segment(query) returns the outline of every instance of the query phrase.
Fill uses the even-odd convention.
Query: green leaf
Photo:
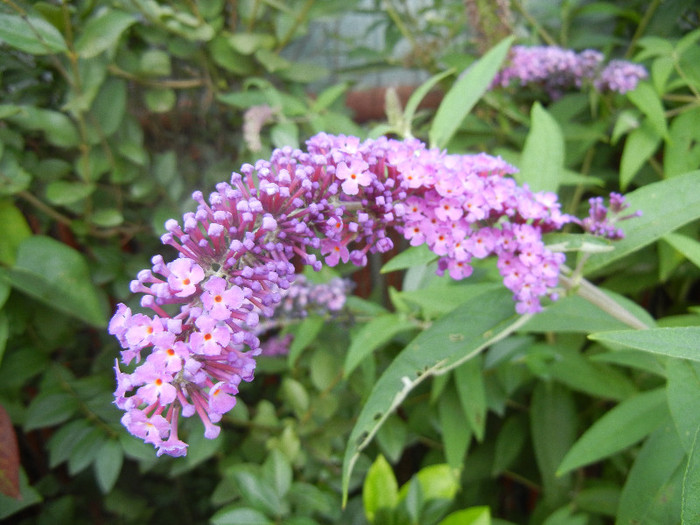
[[[234,50],[244,55],[249,55],[254,53],[260,49],[264,49],[271,50],[275,44],[274,36],[266,33],[253,33],[237,32],[229,37],[228,41]]]
[[[670,139],[665,145],[663,160],[664,173],[667,179],[683,173],[700,168],[700,128],[696,125],[700,117],[700,108],[694,108],[693,110],[687,111],[673,119],[669,128]]]
[[[19,482],[20,486],[21,498],[17,499],[10,497],[0,493],[0,521],[25,508],[42,501],[42,497],[38,491],[29,485],[26,473],[20,467],[20,477]]]
[[[612,252],[592,255],[584,266],[585,273],[590,274],[619,259],[650,244],[670,232],[700,217],[700,194],[697,190],[700,185],[700,171],[693,171],[673,178],[643,186],[626,196],[630,210],[640,210],[643,215],[620,224],[627,236],[614,244],[616,249]]]
[[[379,315],[363,326],[353,337],[345,359],[344,368],[344,378],[348,377],[362,361],[372,354],[373,351],[379,348],[391,340],[396,334],[415,328],[414,324],[404,316],[397,314],[388,314],[384,315]]]
[[[535,332],[563,332],[586,333],[605,330],[619,330],[628,326],[612,317],[605,311],[588,301],[577,295],[571,295],[558,300],[549,306],[542,312],[533,317],[524,327],[524,331]]]
[[[659,96],[649,82],[640,82],[634,90],[627,93],[629,100],[645,114],[654,130],[656,135],[665,139],[669,139],[667,124],[663,106]]]
[[[434,322],[429,329],[420,334],[397,356],[377,381],[361,411],[348,440],[343,465],[343,492],[346,499],[352,471],[361,451],[367,446],[385,419],[404,400],[411,390],[429,376],[446,372],[452,367],[456,366],[513,331],[523,322],[514,314],[511,293],[502,289],[485,291],[444,317]]]
[[[249,506],[268,515],[275,516],[279,515],[282,505],[282,500],[274,489],[265,479],[246,470],[241,469],[235,471],[233,475],[238,489],[244,502]]]
[[[281,122],[273,125],[270,131],[270,137],[274,147],[281,148],[285,146],[290,146],[294,148],[299,148],[299,130],[296,124],[290,121],[285,122]]]
[[[44,132],[48,141],[53,145],[63,148],[68,148],[76,146],[81,143],[77,129],[70,118],[64,114],[56,111],[26,105],[12,106],[8,106],[0,105],[0,112],[8,108],[15,108],[18,110],[5,118],[11,122],[22,128],[33,131],[40,131]]]
[[[106,9],[98,12],[98,15],[88,20],[78,37],[75,43],[76,52],[83,58],[89,58],[94,57],[105,51],[115,47],[124,31],[138,20],[131,14],[126,12],[113,9]]]
[[[587,253],[601,253],[613,251],[615,248],[610,240],[601,238],[590,234],[551,233],[544,236],[543,239],[549,250],[559,252],[579,251]]]
[[[0,236],[0,263],[11,266],[15,263],[18,249],[22,241],[31,236],[32,233],[26,220],[20,210],[15,206],[11,200],[3,199],[0,202],[0,224],[2,224],[2,236]]]
[[[557,471],[557,475],[563,475],[579,467],[593,463],[625,449],[638,442],[656,429],[665,418],[668,410],[664,388],[641,393],[622,402],[598,419],[577,441],[571,448],[562,461]]]
[[[20,243],[16,265],[5,272],[0,272],[0,278],[15,288],[48,305],[84,321],[97,327],[106,327],[106,315],[96,289],[92,283],[87,265],[82,255],[68,246],[48,237],[40,236],[33,236]]]
[[[661,136],[656,131],[648,119],[644,119],[640,127],[632,131],[627,137],[623,151],[620,164],[620,187],[624,191],[637,173],[648,159],[654,154],[661,140]]]
[[[681,498],[683,474],[686,464],[684,451],[675,432],[669,423],[660,428],[646,441],[637,455],[623,488],[617,513],[616,525],[677,523],[681,514]]]
[[[263,514],[257,510],[240,506],[236,504],[225,507],[216,512],[210,519],[211,525],[274,525],[274,522],[269,519]]]
[[[391,466],[382,455],[379,455],[370,468],[365,479],[363,486],[362,496],[365,515],[370,523],[374,523],[375,515],[382,508],[391,509],[395,508],[398,502],[398,485]]]
[[[406,104],[403,115],[403,120],[409,131],[414,117],[420,103],[429,92],[435,86],[442,80],[455,72],[454,69],[449,69],[441,73],[432,76],[413,92],[409,98]]]
[[[533,191],[544,191],[557,192],[560,185],[564,167],[565,149],[564,140],[560,126],[557,122],[537,101],[532,107],[531,116],[531,129],[527,136],[520,162],[520,172],[515,176],[520,183],[527,183]]]
[[[289,460],[279,449],[271,449],[262,468],[264,478],[269,485],[273,487],[280,499],[284,498],[290,489],[293,479],[293,474],[291,465]]]
[[[472,507],[470,508],[454,512],[450,514],[440,521],[438,525],[491,525],[491,517],[489,507]]]
[[[697,344],[700,339],[700,327],[676,327],[672,328],[656,328],[645,330],[623,330],[589,334],[590,339],[602,342],[615,344],[653,353],[678,358],[700,361],[700,349]]]
[[[94,465],[95,476],[103,494],[107,494],[111,491],[119,476],[122,466],[124,454],[123,448],[119,442],[109,438],[100,449],[95,460]]]
[[[452,468],[447,464],[434,464],[421,469],[415,476],[420,484],[424,500],[441,499],[448,500],[452,500],[460,488],[460,482],[459,471]]]
[[[53,54],[68,51],[65,41],[58,29],[42,18],[30,16],[23,16],[0,14],[0,40],[22,51],[36,55]]]
[[[469,425],[474,432],[476,439],[480,442],[483,440],[486,422],[486,394],[484,382],[482,360],[478,355],[458,367],[453,371],[453,375],[457,390],[460,402]]]
[[[296,362],[302,353],[317,337],[324,325],[324,319],[318,316],[310,316],[303,320],[300,324],[296,326],[290,331],[294,336],[288,355],[288,363],[290,367],[294,367]]]
[[[104,228],[108,228],[118,226],[124,222],[124,218],[121,212],[114,208],[103,208],[95,211],[89,218],[90,222],[95,225]]]
[[[700,364],[678,359],[671,359],[666,362],[667,381],[666,392],[670,412],[680,440],[686,451],[690,453],[694,442],[696,433],[700,426]]]
[[[437,255],[431,251],[427,245],[423,244],[424,245],[414,246],[403,251],[394,257],[381,268],[381,273],[387,273],[429,263],[437,259]]]
[[[39,395],[30,403],[25,416],[24,428],[26,432],[39,428],[53,426],[69,419],[78,410],[78,402],[74,395],[66,393],[53,393]]]
[[[506,56],[514,37],[508,37],[493,48],[477,61],[469,66],[462,74],[445,96],[437,111],[429,132],[430,143],[431,147],[445,148],[465,118],[477,102],[490,86],[492,80],[499,70]]]
[[[73,204],[84,199],[90,195],[95,191],[96,186],[91,183],[62,181],[52,181],[46,188],[46,199],[55,205],[62,206]]]
[[[492,470],[492,474],[494,477],[500,474],[507,469],[520,457],[528,435],[527,420],[525,416],[519,414],[510,417],[506,419],[497,435]]]
[[[662,238],[680,252],[689,260],[698,267],[700,267],[700,242],[687,236],[676,233],[669,233]]]
[[[175,105],[177,98],[175,91],[173,89],[165,88],[159,88],[155,89],[148,89],[145,93],[145,102],[148,109],[153,112],[158,113],[162,113],[170,111]]]
[[[472,431],[469,425],[465,424],[463,408],[459,401],[457,393],[453,387],[449,387],[437,400],[437,410],[440,423],[441,435],[444,446],[444,453],[448,464],[454,469],[461,470],[464,464],[464,458],[472,436]]]
[[[556,472],[557,467],[575,440],[577,424],[577,411],[572,394],[568,389],[558,384],[541,382],[536,385],[531,401],[530,416],[531,433],[537,464],[541,475],[544,488],[544,496],[551,506],[560,504],[565,501],[572,482],[570,476],[558,476]]]
[[[104,137],[109,137],[118,130],[126,112],[127,90],[127,86],[124,80],[116,78],[109,78],[102,86],[94,101],[91,109],[91,113],[95,118],[99,126],[101,133]]]
[[[682,525],[692,525],[700,522],[700,444],[697,437],[700,433],[700,427],[696,427],[697,429],[695,433],[683,481],[682,494],[682,508],[681,521]]]

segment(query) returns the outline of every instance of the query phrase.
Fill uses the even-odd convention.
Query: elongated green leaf
[[[482,360],[479,355],[456,368],[453,373],[456,386],[460,402],[467,420],[477,440],[481,442],[484,436],[486,421],[486,394],[484,382]]]
[[[662,427],[649,437],[640,450],[629,473],[622,491],[615,525],[678,523],[681,512],[681,495],[683,474],[686,464],[685,453],[669,420],[662,420]]]
[[[216,512],[211,518],[212,525],[272,525],[275,523],[269,519],[262,513],[254,509],[243,507],[236,505],[230,505]]]
[[[10,266],[15,263],[18,247],[23,240],[31,236],[31,230],[26,220],[18,208],[9,200],[0,200],[0,224],[3,225],[2,230],[3,234],[0,237],[0,263]]]
[[[700,523],[700,443],[697,436],[700,435],[700,427],[698,427],[695,434],[686,469],[683,481],[682,494],[682,525],[690,525]]]
[[[488,88],[503,63],[514,37],[508,37],[488,52],[476,62],[466,69],[445,96],[437,111],[429,133],[431,147],[445,148],[464,119]]]
[[[647,330],[627,330],[604,332],[591,334],[588,338],[605,343],[612,343],[653,353],[673,357],[700,361],[700,327],[676,327],[674,328],[655,328]]]
[[[343,465],[343,492],[346,499],[352,471],[361,451],[367,446],[383,422],[394,409],[399,406],[412,389],[427,377],[449,370],[516,329],[523,322],[513,312],[513,305],[510,292],[500,289],[488,291],[478,295],[446,316],[434,322],[430,328],[419,335],[397,356],[378,380],[363,407],[349,438]]]
[[[405,250],[393,258],[381,268],[381,273],[387,273],[429,263],[437,259],[437,255],[430,251],[427,245],[420,245]]]
[[[379,455],[368,471],[363,487],[363,502],[365,514],[368,520],[372,523],[377,512],[382,508],[393,509],[396,505],[398,501],[398,484],[391,466],[382,455]]]
[[[680,252],[689,260],[698,267],[700,267],[700,242],[685,235],[674,233],[669,233],[662,238]]]
[[[636,443],[655,430],[665,418],[668,413],[665,391],[661,389],[651,391],[639,394],[624,401],[609,411],[593,424],[577,441],[563,459],[557,471],[557,475],[562,475],[582,466],[598,461],[624,449]]]
[[[125,30],[137,21],[135,17],[131,14],[126,12],[113,9],[102,10],[96,17],[90,19],[85,25],[83,31],[78,37],[75,46],[77,53],[83,58],[89,58],[94,57],[116,45]]]
[[[316,316],[312,316],[305,319],[292,331],[294,338],[292,342],[288,356],[288,364],[293,367],[299,357],[305,348],[316,338],[323,326],[323,318]]]
[[[647,118],[642,123],[640,127],[632,131],[628,136],[626,140],[621,159],[620,170],[620,187],[625,190],[634,177],[645,163],[653,154],[661,141],[661,136],[659,136]]]
[[[438,525],[491,525],[490,507],[472,507],[470,508],[454,512],[445,517]]]
[[[584,266],[585,273],[590,274],[612,262],[621,258],[653,242],[670,232],[700,217],[700,191],[696,191],[700,185],[700,171],[693,171],[667,180],[647,185],[627,195],[630,210],[640,210],[643,215],[620,224],[627,236],[614,244],[616,249],[612,252],[592,255]]]
[[[62,113],[55,111],[26,105],[10,106],[0,105],[0,111],[7,110],[13,108],[17,110],[5,118],[9,121],[24,129],[35,131],[42,131],[45,135],[47,140],[52,144],[59,147],[73,147],[81,143],[77,129],[69,117]]]
[[[68,246],[48,237],[33,236],[21,242],[18,252],[16,266],[0,273],[0,278],[13,287],[48,305],[100,328],[106,325],[106,315],[96,289],[91,280],[87,265],[82,255]]]
[[[667,400],[672,418],[681,442],[688,453],[692,450],[697,430],[700,429],[700,363],[677,359],[671,359],[666,362],[667,382]]]
[[[531,115],[531,129],[526,139],[520,162],[520,171],[516,176],[519,182],[528,184],[533,191],[545,191],[556,192],[560,185],[564,167],[565,149],[563,134],[559,125],[556,121],[539,103],[535,103],[532,108]]]
[[[39,396],[35,398],[29,406],[27,410],[24,426],[25,430],[28,431],[39,428],[52,426],[67,420],[77,411],[78,407],[77,399],[73,396],[67,393],[54,393]]]
[[[365,325],[353,338],[345,360],[344,369],[344,377],[347,378],[364,359],[371,355],[373,351],[390,341],[394,336],[401,332],[415,328],[415,325],[405,317],[397,314],[385,314],[377,317]]]
[[[517,414],[506,419],[497,435],[492,470],[492,475],[495,477],[510,467],[515,460],[519,457],[521,453],[528,435],[528,422],[526,417],[521,414]]]
[[[15,48],[28,53],[36,55],[52,54],[67,51],[66,43],[58,29],[42,18],[30,16],[21,17],[16,15],[0,14],[0,40]]]
[[[587,333],[600,330],[619,330],[627,326],[588,301],[577,295],[573,295],[561,299],[549,306],[541,313],[535,316],[525,325],[524,330],[532,332],[566,332]]]
[[[461,470],[464,463],[464,458],[472,436],[472,431],[469,425],[464,421],[464,412],[459,400],[457,393],[452,385],[449,385],[447,389],[439,397],[437,403],[438,416],[440,423],[442,441],[444,445],[444,451],[447,462],[453,469]]]
[[[541,474],[544,493],[550,506],[554,506],[564,503],[571,486],[571,476],[557,476],[556,469],[574,441],[577,424],[577,413],[572,394],[568,389],[556,383],[540,383],[535,387],[531,403],[530,417],[531,433],[537,464]]]
[[[124,454],[121,444],[117,440],[110,439],[105,442],[98,452],[94,465],[95,476],[103,494],[107,494],[111,491],[119,476],[122,466]]]
[[[234,472],[234,477],[238,489],[244,502],[251,507],[263,512],[267,515],[276,515],[280,510],[282,505],[282,501],[273,487],[268,483],[266,479],[242,469]]]
[[[668,130],[663,106],[659,96],[649,82],[641,82],[634,90],[627,93],[629,100],[643,112],[647,117],[656,134],[664,139],[668,139]]]
[[[420,103],[435,85],[448,76],[454,73],[454,69],[449,69],[433,76],[426,81],[417,89],[412,93],[407,102],[404,110],[403,119],[406,124],[410,127],[410,126]]]

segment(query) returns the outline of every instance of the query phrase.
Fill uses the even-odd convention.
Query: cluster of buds
[[[601,197],[594,197],[589,200],[589,216],[581,220],[575,221],[580,224],[583,230],[594,235],[612,240],[621,240],[624,236],[624,232],[616,225],[620,221],[641,216],[641,211],[638,211],[622,215],[623,211],[627,210],[629,206],[624,196],[617,193],[611,193],[609,197],[609,207],[604,206],[604,199]]]
[[[509,64],[497,74],[491,86],[507,87],[514,82],[521,86],[530,85],[540,86],[553,98],[558,98],[568,89],[579,89],[585,84],[592,84],[597,90],[625,93],[634,89],[639,81],[649,76],[643,66],[622,60],[614,60],[605,65],[603,63],[604,57],[600,52],[593,50],[586,50],[579,52],[554,46],[513,46],[510,51]]]
[[[260,347],[261,317],[271,319],[277,311],[322,303],[331,311],[340,305],[345,292],[324,290],[324,296],[312,298],[292,289],[298,264],[307,264],[315,270],[345,262],[366,266],[369,253],[385,252],[394,247],[388,232],[399,231],[412,245],[427,244],[439,257],[439,271],[459,280],[471,274],[471,261],[495,255],[505,284],[512,291],[518,313],[539,312],[541,298],[553,295],[564,256],[547,250],[541,236],[574,219],[561,213],[555,194],[531,192],[508,176],[517,170],[502,160],[488,155],[450,155],[412,139],[402,141],[386,138],[367,140],[321,133],[307,141],[307,152],[290,148],[275,149],[270,159],[244,165],[227,183],[219,183],[207,201],[199,191],[193,194],[198,209],[184,215],[182,222],[168,220],[162,242],[180,252],[176,259],[167,263],[160,255],[153,258],[151,269],[140,271],[130,290],[141,295],[141,306],[154,312],[150,316],[120,304],[108,327],[122,345],[122,362],[134,370],[128,374],[117,365],[116,405],[126,412],[121,421],[131,433],[156,446],[158,455],[184,456],[188,446],[178,438],[178,417],[200,416],[208,439],[218,436],[220,418],[234,406],[240,381],[251,381]]]

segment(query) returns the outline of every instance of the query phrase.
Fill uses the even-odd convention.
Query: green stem
[[[638,40],[639,40],[644,33],[656,10],[659,6],[662,0],[653,0],[646,11],[643,18],[638,25],[625,54],[625,58],[630,58]]]
[[[534,27],[535,31],[539,34],[543,41],[552,46],[556,46],[557,42],[539,23],[524,7],[521,0],[514,0],[513,4],[517,10],[525,19],[528,23]]]
[[[648,329],[649,327],[633,315],[605,293],[599,288],[581,277],[571,276],[560,274],[560,281],[567,289],[573,290],[580,296],[601,309],[612,317],[635,329]]]

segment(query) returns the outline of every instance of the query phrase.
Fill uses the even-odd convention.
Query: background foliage
[[[230,1],[176,2],[94,0],[82,2],[4,2],[0,14],[0,219],[0,517],[19,523],[161,523],[186,520],[194,523],[563,524],[697,523],[700,519],[698,297],[700,192],[700,10],[683,0],[604,2],[488,2]],[[274,146],[297,145],[318,131],[364,135],[409,133],[450,151],[498,153],[521,169],[518,181],[559,192],[565,211],[583,214],[587,197],[623,190],[644,216],[624,224],[627,238],[605,253],[570,252],[567,264],[593,282],[571,283],[571,293],[531,319],[518,318],[490,262],[459,284],[435,277],[432,259],[414,248],[354,276],[359,293],[335,319],[311,317],[283,329],[296,337],[289,356],[261,358],[254,383],[243,385],[236,409],[224,419],[222,436],[209,442],[193,423],[187,458],[156,458],[153,449],[127,434],[111,401],[118,344],[104,330],[114,303],[129,300],[128,283],[158,250],[163,221],[188,209],[191,190],[209,191],[242,163],[266,157]],[[519,44],[555,44],[580,50],[590,47],[645,64],[651,77],[627,95],[601,94],[586,88],[553,100],[536,88],[486,89],[506,54],[511,32]],[[343,102],[352,80],[369,71],[413,69],[435,75],[404,107],[389,95],[386,122],[359,126]],[[372,48],[337,33],[339,55],[322,68],[299,51],[350,14],[370,20],[365,34],[380,31],[382,45]],[[446,95],[436,114],[418,107],[419,98],[435,85]],[[249,108],[267,106],[267,118],[255,122]],[[312,278],[325,281],[337,273],[326,270]]]

